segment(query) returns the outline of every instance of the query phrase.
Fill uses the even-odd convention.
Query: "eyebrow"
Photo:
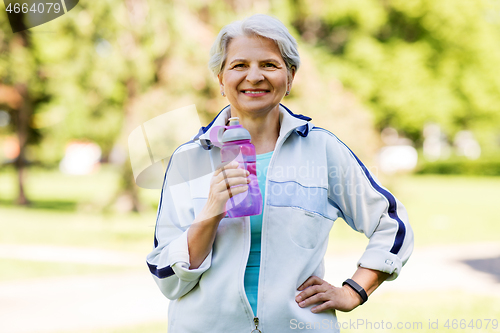
[[[230,64],[230,65],[236,62],[244,62],[247,60],[243,59],[237,59],[233,60]]]
[[[278,60],[274,59],[270,58],[272,59],[266,59],[259,62],[264,63],[271,62],[279,64],[280,62]],[[239,62],[247,62],[247,60],[245,59],[243,59],[239,58],[241,59],[236,59],[230,62],[232,63],[228,64],[231,65],[234,63]]]

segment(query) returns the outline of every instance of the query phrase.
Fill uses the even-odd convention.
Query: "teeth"
[[[244,91],[244,93],[249,93],[254,94],[265,93],[265,91]]]

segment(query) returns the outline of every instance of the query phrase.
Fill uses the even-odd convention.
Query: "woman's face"
[[[232,116],[255,116],[266,114],[277,107],[287,90],[291,88],[294,72],[288,75],[286,65],[275,42],[269,39],[256,36],[249,37],[240,36],[231,40],[228,45],[226,62],[222,72],[218,76],[222,91],[225,93],[231,105]]]

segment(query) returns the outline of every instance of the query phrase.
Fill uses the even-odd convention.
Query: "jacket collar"
[[[278,141],[287,136],[290,131],[295,130],[297,134],[306,138],[310,130],[314,125],[309,122],[312,118],[299,114],[294,114],[286,107],[281,102],[279,106],[280,116],[280,131]],[[210,150],[213,146],[209,139],[210,135],[210,132],[214,126],[224,126],[227,122],[230,116],[230,106],[228,105],[220,111],[218,115],[205,127],[201,127],[197,135],[194,136],[192,140],[195,141],[199,140],[199,142],[205,150]]]

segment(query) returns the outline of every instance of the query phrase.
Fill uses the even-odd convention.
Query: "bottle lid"
[[[251,138],[250,134],[243,126],[239,124],[239,118],[237,117],[232,117],[228,120],[230,121],[229,125],[225,131],[224,132],[221,142],[226,143],[226,142],[242,140],[250,140]]]
[[[239,117],[230,117],[229,120],[229,126],[232,126],[239,125]]]

